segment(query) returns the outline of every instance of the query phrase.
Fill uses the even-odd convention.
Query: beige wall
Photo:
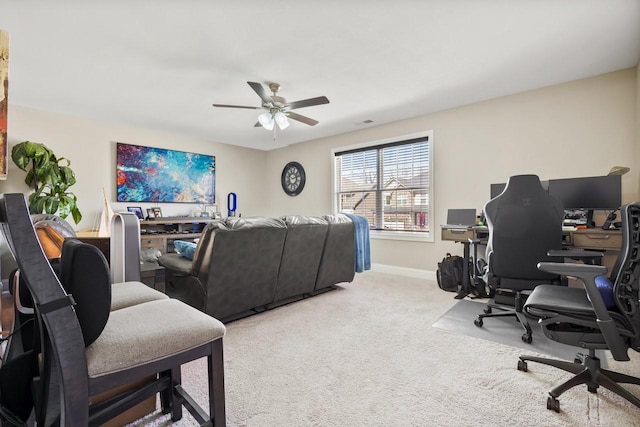
[[[438,225],[445,223],[447,208],[476,208],[479,212],[489,197],[490,183],[503,182],[512,174],[534,173],[544,179],[599,175],[606,175],[612,165],[630,166],[633,170],[623,177],[623,202],[638,198],[638,176],[640,161],[638,157],[636,130],[638,118],[634,105],[637,101],[638,70],[634,68],[496,99],[320,140],[291,146],[268,152],[266,190],[270,196],[267,213],[271,215],[290,214],[320,214],[332,210],[331,149],[427,130],[434,130],[434,186],[436,238],[435,243],[385,240],[372,240],[372,261],[377,264],[434,271],[438,260],[447,252],[462,254],[462,245],[440,241]],[[283,166],[289,161],[299,161],[305,168],[308,177],[305,190],[295,198],[287,197],[278,184]]]
[[[125,210],[127,204],[115,204],[115,141],[216,155],[218,168],[216,193],[220,210],[226,212],[226,194],[232,190],[238,194],[239,210],[244,216],[296,214],[319,215],[332,212],[331,149],[433,129],[434,141],[434,184],[435,226],[444,223],[447,209],[472,207],[479,211],[488,199],[490,183],[503,182],[512,174],[535,173],[543,179],[606,174],[612,165],[630,166],[633,170],[623,177],[624,202],[639,199],[640,139],[640,68],[630,69],[479,103],[306,143],[297,144],[269,152],[241,148],[185,136],[73,117],[9,105],[9,146],[24,140],[40,141],[53,149],[57,155],[70,158],[79,182],[73,189],[78,196],[84,219],[77,229],[91,228],[98,218],[103,187],[115,210]],[[447,252],[461,253],[462,245],[440,241],[438,232],[434,243],[375,239],[371,242],[373,263],[434,272],[438,260]],[[280,188],[280,173],[288,161],[300,161],[308,174],[305,190],[297,197],[288,197]],[[27,192],[23,174],[9,161],[9,180],[0,183],[1,192]],[[164,215],[188,214],[196,206],[163,204]]]
[[[232,191],[238,194],[238,211],[244,215],[260,215],[267,200],[263,180],[266,164],[266,152],[243,148],[174,134],[74,117],[10,105],[9,110],[9,152],[16,143],[26,140],[43,143],[54,151],[58,157],[69,158],[78,182],[71,189],[77,196],[83,219],[75,228],[79,230],[94,227],[97,222],[102,200],[101,189],[104,188],[114,211],[125,210],[127,206],[152,207],[150,203],[116,203],[115,176],[115,143],[120,142],[215,155],[217,164],[216,181],[216,194],[219,210],[226,212],[226,195]],[[28,192],[28,188],[24,182],[25,173],[9,161],[8,181],[0,182],[0,192]],[[193,204],[161,204],[160,206],[165,216],[190,214],[198,206]]]

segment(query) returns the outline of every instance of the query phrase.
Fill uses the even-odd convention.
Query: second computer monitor
[[[620,207],[621,203],[621,176],[617,175],[609,176],[589,177],[549,180],[549,194],[561,202],[565,210],[585,209],[586,210],[614,210]]]

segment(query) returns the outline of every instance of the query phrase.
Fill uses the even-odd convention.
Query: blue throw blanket
[[[361,272],[371,269],[370,240],[369,231],[370,230],[368,220],[364,217],[351,214],[345,214],[354,222],[355,234],[354,232],[355,246],[355,272]]]

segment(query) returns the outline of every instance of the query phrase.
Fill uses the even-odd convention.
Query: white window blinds
[[[428,137],[418,138],[335,153],[335,172],[336,202],[338,211],[364,216],[369,220],[371,229],[400,231],[423,232],[430,232],[429,215],[431,197],[430,190],[430,142]]]

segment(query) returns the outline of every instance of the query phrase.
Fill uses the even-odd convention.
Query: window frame
[[[370,238],[381,239],[430,242],[435,242],[435,236],[436,230],[434,224],[435,211],[434,204],[434,181],[433,162],[434,145],[433,130],[402,135],[348,146],[333,148],[331,151],[332,201],[334,213],[338,213],[339,199],[337,190],[338,184],[336,181],[336,153],[353,150],[372,149],[382,146],[401,142],[414,139],[424,138],[428,139],[428,173],[429,179],[428,208],[428,223],[430,226],[429,232],[415,231],[370,230]],[[383,193],[383,204],[385,202]]]

